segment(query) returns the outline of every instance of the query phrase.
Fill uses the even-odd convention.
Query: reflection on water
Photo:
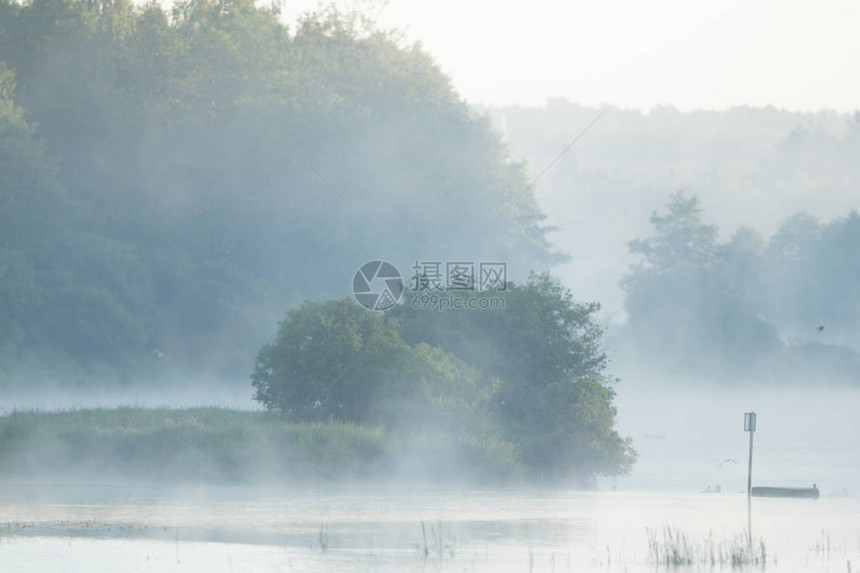
[[[489,571],[655,571],[648,554],[646,529],[675,528],[694,542],[708,538],[727,543],[743,533],[746,521],[746,496],[737,494],[699,494],[616,492],[526,491],[349,491],[337,493],[299,491],[262,494],[234,488],[163,492],[151,488],[6,486],[0,500],[0,563],[21,571]],[[766,542],[768,557],[767,571],[844,571],[849,561],[860,565],[860,503],[855,499],[823,498],[819,500],[755,499],[753,521],[754,533]]]

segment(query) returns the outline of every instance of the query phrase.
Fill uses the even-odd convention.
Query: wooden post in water
[[[748,549],[751,555],[752,551],[751,515],[751,479],[753,452],[753,437],[756,426],[756,412],[747,412],[744,416],[744,430],[748,432],[750,436],[749,451],[748,474]]]

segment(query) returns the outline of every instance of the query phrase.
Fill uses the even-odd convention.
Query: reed
[[[767,562],[767,551],[764,541],[760,539],[755,540],[750,549],[747,535],[740,534],[730,538],[717,539],[712,532],[702,539],[694,539],[691,535],[676,528],[665,526],[659,536],[656,530],[648,528],[646,532],[648,539],[648,554],[650,563],[667,568],[672,568],[705,565],[713,566],[717,565],[737,567],[752,565],[764,566]]]
[[[0,479],[120,480],[137,482],[192,481],[240,483],[276,480],[280,482],[362,480],[382,481],[404,477],[428,482],[457,480],[517,482],[522,476],[522,464],[517,448],[499,438],[431,432],[397,432],[378,426],[334,421],[294,423],[273,412],[211,407],[177,409],[161,408],[117,407],[55,411],[15,411],[0,418]]]

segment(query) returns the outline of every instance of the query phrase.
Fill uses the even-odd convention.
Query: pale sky
[[[339,2],[338,6],[358,6],[361,11],[373,13],[382,27],[398,27],[412,40],[419,40],[470,103],[541,105],[550,97],[560,96],[585,105],[605,104],[647,110],[664,103],[685,111],[698,108],[721,109],[735,105],[774,106],[802,112],[827,108],[845,112],[860,108],[860,0],[840,0],[795,2],[788,0],[699,2],[684,0],[562,2],[543,0],[516,3],[458,0],[390,0],[386,6],[376,0]],[[287,20],[318,5],[317,0],[288,0],[284,13]]]

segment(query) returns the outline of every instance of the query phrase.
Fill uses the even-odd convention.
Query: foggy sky
[[[787,3],[776,0],[754,3],[732,0],[728,2],[689,3],[681,0],[586,2],[565,3],[541,0],[526,5],[479,1],[465,3],[448,0],[426,3],[415,0],[346,0],[335,3],[344,9],[357,8],[377,19],[382,27],[404,29],[408,41],[419,41],[451,78],[460,94],[472,104],[541,106],[549,97],[562,96],[586,105],[608,105],[646,110],[668,103],[682,110],[726,108],[737,105],[766,106],[804,111],[828,108],[846,112],[856,109],[860,78],[852,72],[860,44],[856,31],[860,5],[849,0],[837,0],[815,3]],[[291,22],[318,4],[317,0],[297,0],[284,5],[284,21]]]

